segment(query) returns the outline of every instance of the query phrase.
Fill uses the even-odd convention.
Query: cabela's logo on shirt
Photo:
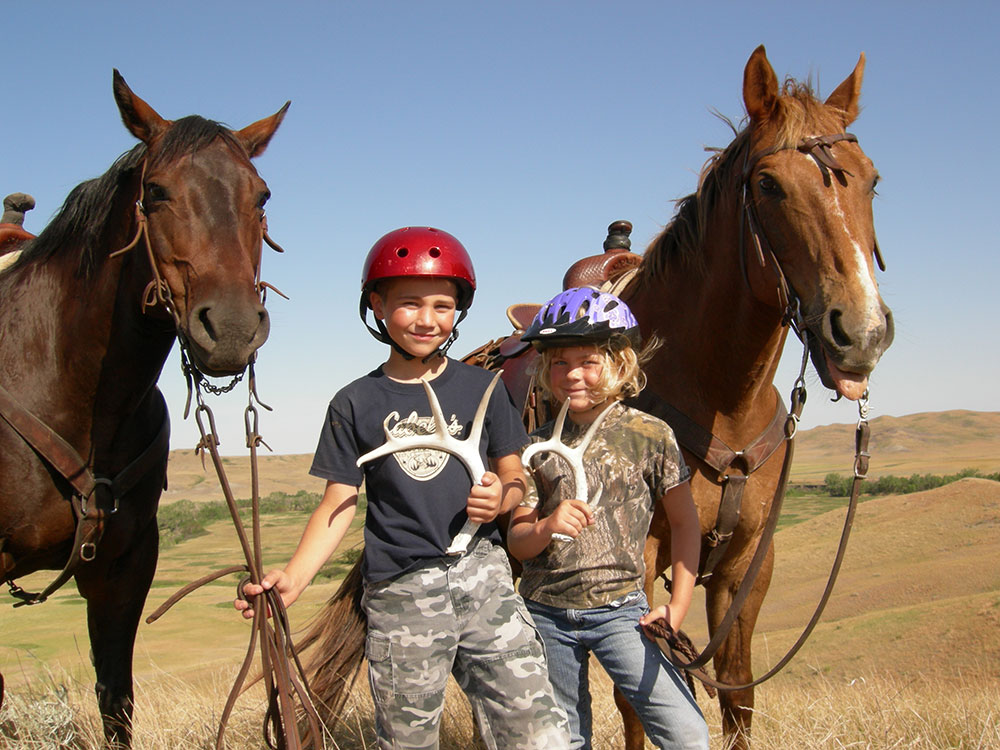
[[[425,481],[432,479],[441,471],[449,460],[450,454],[437,449],[420,447],[391,454],[406,474],[416,480]],[[436,431],[433,417],[419,417],[415,411],[404,419],[399,419],[399,412],[393,412],[384,420],[384,429],[395,438],[422,437],[433,435]],[[453,414],[447,428],[449,434],[456,437],[463,429]],[[399,420],[390,428],[389,423],[393,419]]]

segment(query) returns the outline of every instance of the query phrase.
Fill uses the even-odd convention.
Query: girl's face
[[[553,352],[549,373],[549,378],[553,393],[560,404],[569,398],[570,419],[578,423],[589,423],[598,415],[606,403],[606,399],[595,403],[592,390],[598,384],[605,366],[605,357],[595,346],[581,346],[559,349]]]

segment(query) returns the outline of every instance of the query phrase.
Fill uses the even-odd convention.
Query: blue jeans
[[[626,597],[622,603],[587,609],[560,609],[527,600],[526,604],[544,641],[549,674],[556,696],[569,715],[572,748],[590,750],[592,730],[591,699],[589,685],[589,653],[593,652],[602,666],[636,711],[647,735],[654,745],[662,749],[709,749],[708,725],[679,671],[668,662],[656,644],[643,634],[638,619],[649,610],[645,594],[641,591]]]

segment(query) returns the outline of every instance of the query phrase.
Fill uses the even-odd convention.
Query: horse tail
[[[350,570],[338,589],[327,602],[296,649],[299,653],[316,644],[309,665],[310,691],[320,717],[331,730],[339,718],[345,702],[357,678],[365,653],[367,619],[361,605],[363,582],[361,571],[361,557]]]

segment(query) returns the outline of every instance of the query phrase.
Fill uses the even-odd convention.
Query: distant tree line
[[[157,516],[161,548],[165,548],[205,533],[205,526],[223,520],[231,520],[229,509],[224,501],[194,502],[184,499],[160,507]],[[317,506],[321,498],[318,493],[301,490],[293,495],[281,492],[275,492],[261,498],[259,506],[261,515],[266,515],[296,511],[311,513]],[[251,499],[238,499],[237,504],[245,525],[249,527],[251,511]],[[364,508],[364,493],[359,498],[359,511]]]
[[[906,477],[887,475],[874,479],[868,479],[862,485],[861,494],[874,495],[885,495],[906,494],[933,489],[969,477],[1000,481],[1000,473],[984,474],[975,469],[965,469],[957,473],[949,475],[916,474]],[[853,477],[834,473],[826,474],[823,490],[831,496],[842,497],[850,495]]]

